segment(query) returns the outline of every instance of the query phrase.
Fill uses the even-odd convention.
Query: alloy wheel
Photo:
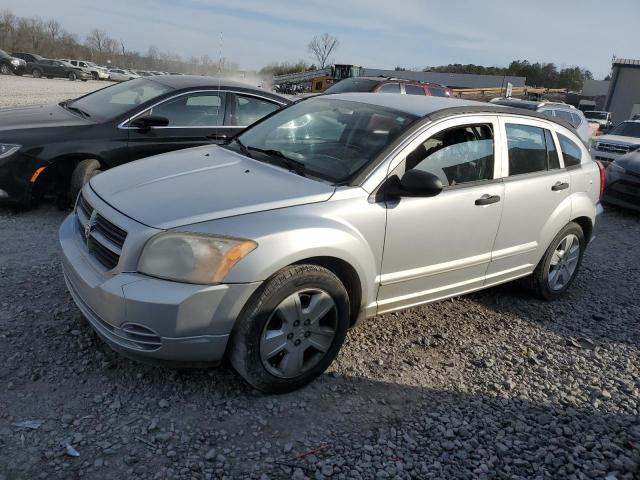
[[[9,67],[6,65],[4,64],[0,66],[0,73],[4,75],[8,75],[11,73]]]
[[[550,262],[547,276],[549,287],[553,290],[560,290],[568,284],[576,270],[580,256],[580,252],[581,246],[578,237],[574,234],[569,234],[560,241],[554,252]]]
[[[325,291],[317,289],[305,289],[288,296],[272,312],[263,329],[260,339],[260,358],[267,371],[278,378],[294,378],[311,369],[322,360],[333,344],[338,324],[338,310],[333,298]]]

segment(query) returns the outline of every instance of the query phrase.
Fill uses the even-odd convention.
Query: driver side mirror
[[[388,195],[395,197],[432,197],[437,195],[443,190],[443,184],[439,177],[432,173],[425,171],[416,169],[412,169],[405,172],[401,179],[396,176],[390,178],[385,190]]]
[[[168,126],[169,122],[168,118],[162,116],[152,115],[138,117],[131,122],[128,126],[138,128],[144,131],[148,130],[153,127],[163,127]]]

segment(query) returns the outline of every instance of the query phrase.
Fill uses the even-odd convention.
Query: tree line
[[[102,65],[108,65],[134,69],[166,71],[204,75],[214,75],[223,72],[233,72],[239,69],[238,65],[223,58],[215,60],[206,55],[195,57],[184,58],[175,53],[163,52],[154,46],[150,46],[146,52],[141,52],[127,48],[123,40],[113,38],[105,30],[93,29],[85,38],[81,38],[76,34],[68,31],[55,19],[46,20],[38,17],[19,17],[6,9],[0,12],[0,49],[9,52],[22,52],[35,53],[47,58],[65,58],[86,60]]]
[[[592,71],[575,66],[567,67],[559,69],[554,63],[531,63],[526,60],[514,60],[506,67],[485,66],[470,64],[451,64],[424,68],[423,71],[428,72],[479,74],[506,76],[525,76],[527,85],[532,86],[550,88],[565,88],[575,91],[581,90],[584,80],[593,79]]]

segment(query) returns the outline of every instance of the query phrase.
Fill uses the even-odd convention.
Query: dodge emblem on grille
[[[97,220],[97,212],[94,210],[86,224],[84,226],[84,235],[85,239],[88,243],[90,235],[92,231],[95,227]]]

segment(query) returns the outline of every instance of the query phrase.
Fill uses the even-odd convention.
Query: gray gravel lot
[[[71,98],[75,98],[90,92],[107,86],[113,83],[109,81],[99,81],[89,80],[85,82],[79,81],[70,81],[67,79],[51,79],[41,78],[37,79],[29,76],[11,76],[0,75],[0,107],[7,107],[49,103],[56,102]]]
[[[552,303],[537,300],[513,283],[456,299],[371,319],[350,332],[346,345],[329,372],[304,390],[280,396],[265,396],[249,389],[227,366],[206,370],[177,370],[135,363],[114,353],[94,335],[66,292],[58,261],[57,229],[65,214],[48,205],[16,215],[0,208],[0,480],[30,478],[87,479],[340,478],[623,479],[640,479],[640,304],[637,287],[640,282],[640,215],[608,209],[573,287],[563,300]]]

